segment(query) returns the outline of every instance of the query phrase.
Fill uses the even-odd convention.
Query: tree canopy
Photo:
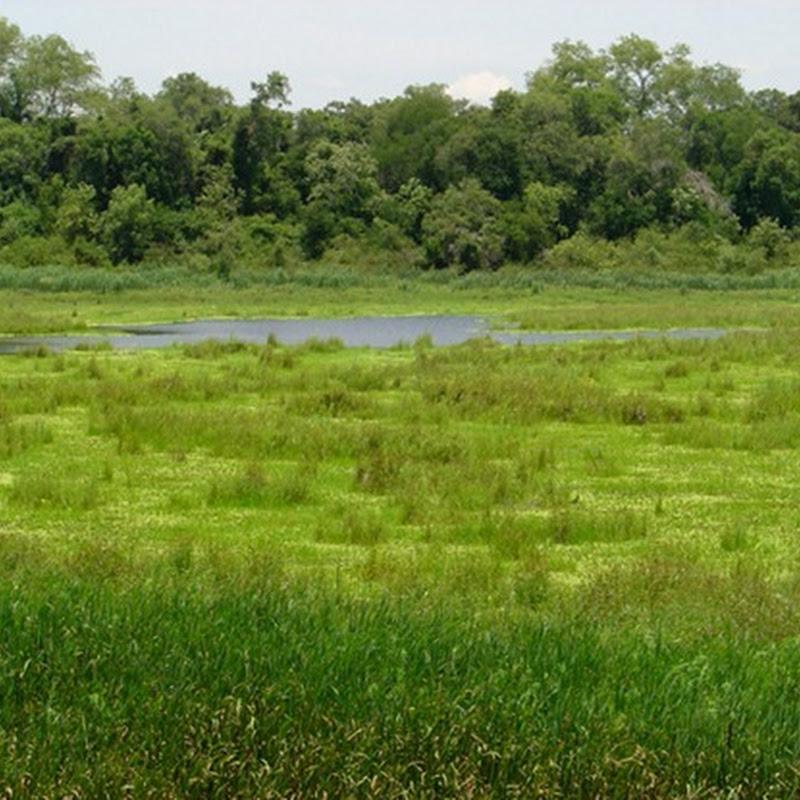
[[[159,91],[150,97],[124,77],[104,86],[95,59],[57,35],[28,37],[11,21],[0,17],[0,261],[27,264],[35,257],[72,265],[174,260],[217,270],[222,262],[269,266],[294,256],[313,260],[348,242],[395,251],[429,268],[493,269],[505,262],[536,263],[550,250],[577,234],[611,241],[635,238],[643,231],[673,232],[692,228],[692,235],[752,241],[792,240],[800,226],[800,97],[773,90],[746,93],[735,69],[721,64],[698,64],[684,43],[665,49],[655,42],[631,33],[598,50],[572,39],[555,43],[549,61],[527,75],[526,89],[499,91],[488,108],[453,99],[441,84],[408,87],[400,96],[366,104],[354,99],[317,109],[291,110],[290,78],[276,70],[252,81],[250,101],[239,105],[226,87],[214,86],[193,71],[165,77]]]

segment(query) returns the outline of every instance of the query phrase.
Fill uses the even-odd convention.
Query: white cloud
[[[447,87],[447,94],[456,99],[465,99],[475,104],[486,106],[499,91],[512,88],[512,83],[507,77],[498,75],[488,70],[463,76],[459,78]]]

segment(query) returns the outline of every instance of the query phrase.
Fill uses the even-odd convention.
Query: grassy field
[[[453,348],[432,348],[425,340],[390,350],[346,350],[333,340],[294,347],[218,342],[141,353],[93,349],[2,357],[0,378],[0,789],[7,797],[788,797],[800,793],[800,403],[800,348],[796,299],[790,290],[696,293],[561,289],[450,288],[433,285],[382,290],[313,288],[289,301],[283,291],[181,292],[47,295],[5,292],[4,330],[61,330],[104,322],[286,313],[478,311],[541,328],[719,326],[755,327],[712,342],[645,339],[524,348],[478,340]]]
[[[480,314],[525,327],[553,330],[627,328],[794,326],[800,298],[800,269],[753,275],[664,274],[600,271],[559,273],[509,268],[493,273],[410,272],[406,275],[319,269],[285,273],[273,270],[257,275],[240,276],[239,283],[223,281],[211,276],[165,270],[80,270],[52,267],[17,269],[0,266],[0,335],[85,331],[97,325],[179,321],[207,318],[324,317],[395,314]]]

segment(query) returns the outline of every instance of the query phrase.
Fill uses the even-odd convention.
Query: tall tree
[[[229,120],[234,101],[231,92],[225,88],[213,86],[195,73],[189,72],[166,78],[162,83],[161,89],[156,98],[170,107],[181,121],[197,132],[212,132],[224,126]]]
[[[609,49],[612,73],[623,98],[636,116],[643,117],[652,112],[656,106],[658,98],[655,90],[664,61],[665,55],[654,41],[632,34],[616,41]],[[683,55],[682,48],[679,55]]]
[[[240,113],[234,129],[232,160],[236,187],[242,198],[242,213],[247,214],[270,212],[283,216],[296,212],[301,197],[285,169],[285,156],[290,147],[293,134],[292,115],[282,108],[289,103],[290,86],[287,78],[279,72],[272,72],[265,81],[251,83],[253,95],[247,109]]]
[[[440,189],[446,185],[439,174],[436,163],[437,153],[458,127],[457,115],[464,109],[464,104],[454,100],[447,94],[443,85],[434,84],[426,86],[409,86],[402,96],[382,105],[376,115],[374,137],[372,141],[372,149],[378,164],[380,183],[387,191],[394,192],[411,178],[416,177],[431,188]]]
[[[10,116],[18,121],[35,117],[63,117],[85,108],[92,89],[96,87],[101,74],[91,53],[77,51],[61,36],[51,35],[46,37],[34,36],[24,40],[15,61],[7,72],[11,100],[10,107]]]
[[[0,17],[0,116],[13,118],[15,109],[15,91],[11,81],[15,65],[19,56],[23,42],[23,37],[19,27],[11,23],[5,17]]]

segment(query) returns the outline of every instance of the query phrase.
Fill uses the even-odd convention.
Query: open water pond
[[[54,350],[105,344],[115,349],[144,349],[196,343],[209,340],[264,343],[271,337],[283,344],[300,344],[313,339],[321,340],[340,339],[346,347],[388,348],[402,344],[411,344],[424,335],[437,346],[460,344],[470,339],[488,336],[501,343],[537,345],[589,340],[646,338],[714,339],[729,333],[726,329],[703,329],[635,330],[525,331],[497,328],[480,316],[458,315],[430,315],[426,316],[384,316],[331,319],[301,318],[297,319],[207,320],[175,323],[96,328],[91,333],[54,336],[11,337],[0,339],[0,353],[8,354],[44,347]]]

